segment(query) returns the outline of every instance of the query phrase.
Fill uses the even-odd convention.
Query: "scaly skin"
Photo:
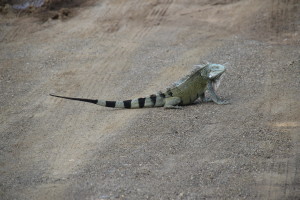
[[[196,65],[197,68],[188,75],[182,79],[174,83],[171,87],[166,89],[166,91],[155,94],[141,98],[134,99],[130,100],[120,101],[110,101],[91,99],[86,99],[69,97],[61,96],[50,94],[52,96],[72,100],[87,102],[96,104],[101,106],[117,108],[135,108],[154,107],[177,108],[181,106],[192,104],[196,99],[200,98],[204,102],[212,101],[218,104],[228,104],[228,102],[220,99],[216,94],[212,84],[221,77],[220,76],[227,70],[224,66],[217,64],[208,64],[203,66],[201,65]],[[206,90],[210,93],[211,99],[205,98],[205,92]]]

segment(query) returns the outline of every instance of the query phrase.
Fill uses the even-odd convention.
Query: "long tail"
[[[130,100],[118,101],[109,101],[93,99],[79,98],[70,97],[60,96],[52,94],[50,94],[50,96],[72,100],[86,102],[95,104],[106,107],[119,108],[135,108],[154,107],[159,107],[164,106],[164,102],[163,98],[165,98],[160,94],[155,94],[142,98],[138,98]]]

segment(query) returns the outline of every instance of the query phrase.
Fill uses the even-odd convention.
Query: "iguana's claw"
[[[224,100],[220,100],[222,101],[218,101],[217,104],[222,105],[230,104],[230,101]]]

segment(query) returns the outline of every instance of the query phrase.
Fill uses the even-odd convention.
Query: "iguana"
[[[164,92],[160,92],[142,98],[138,98],[130,100],[118,101],[109,101],[93,99],[77,98],[61,96],[50,94],[52,96],[72,100],[87,102],[95,104],[102,106],[116,108],[140,108],[155,107],[176,108],[180,108],[180,106],[192,104],[196,99],[200,98],[204,102],[212,101],[218,104],[228,104],[228,102],[219,98],[215,92],[214,85],[216,84],[220,77],[226,70],[225,66],[218,64],[207,64],[205,65],[195,65],[196,68],[189,74],[180,80],[174,83],[168,88]],[[205,92],[207,89],[210,94],[211,98],[210,99],[205,97]]]

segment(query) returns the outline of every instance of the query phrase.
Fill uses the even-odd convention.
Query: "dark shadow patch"
[[[166,96],[164,93],[160,92],[159,95],[160,97],[165,98]]]
[[[172,91],[169,89],[167,90],[167,94],[171,96],[172,98],[173,94]]]
[[[37,18],[41,21],[45,22],[50,19],[53,20],[65,20],[76,15],[78,9],[75,8],[90,6],[94,4],[94,1],[68,0],[0,0],[0,13],[4,15],[8,12],[5,11],[8,9],[19,17],[30,16]]]

